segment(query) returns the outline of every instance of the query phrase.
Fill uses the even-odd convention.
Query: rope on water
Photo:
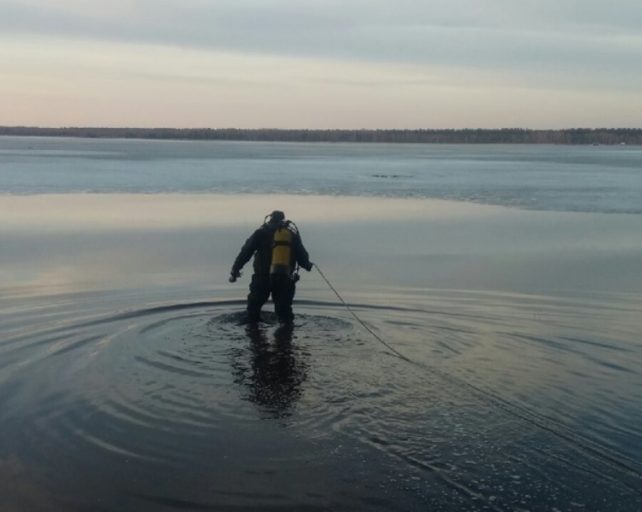
[[[414,362],[396,350],[384,340],[365,323],[354,311],[350,306],[342,297],[321,270],[316,263],[313,264],[325,282],[338,298],[348,311],[362,327],[368,331],[372,336],[389,350],[395,356],[403,360],[414,364]]]
[[[410,359],[392,347],[365,323],[342,297],[317,265],[313,264],[325,282],[338,298],[355,320],[379,342],[387,348],[390,353],[402,360],[430,371],[444,379],[469,390],[481,398],[496,405],[508,414],[530,424],[535,427],[548,432],[569,445],[581,450],[589,456],[614,468],[629,474],[639,480],[642,479],[642,474],[636,466],[628,461],[619,459],[617,455],[612,453],[606,448],[593,440],[577,433],[571,428],[554,418],[531,410],[527,407],[516,404],[492,392],[439,369]],[[629,484],[615,475],[613,478],[628,489],[638,495],[642,496],[642,490]]]

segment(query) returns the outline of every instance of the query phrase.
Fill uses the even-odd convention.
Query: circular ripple
[[[621,303],[621,311],[605,313],[603,303],[590,304],[547,298],[463,294],[407,301],[407,307],[356,305],[351,309],[378,335],[410,359],[411,363],[393,356],[339,304],[299,303],[294,327],[282,327],[267,311],[259,327],[244,325],[243,301],[207,302],[152,307],[56,324],[25,337],[14,337],[1,345],[5,364],[17,371],[3,382],[5,396],[0,399],[3,433],[29,459],[46,467],[63,458],[70,469],[93,467],[97,460],[107,468],[122,467],[123,460],[159,479],[170,468],[194,475],[234,467],[249,475],[262,460],[282,461],[284,449],[291,464],[303,464],[312,456],[324,457],[323,443],[339,440],[383,454],[421,478],[432,473],[449,482],[489,480],[501,480],[523,461],[541,459],[529,435],[544,437],[557,461],[581,448],[587,433],[574,438],[573,415],[601,404],[599,396],[569,405],[577,381],[593,386],[601,379],[627,372],[636,360],[626,341],[635,335],[625,321],[635,308]],[[598,439],[589,446],[597,462],[632,467],[619,446],[607,446]],[[563,357],[573,357],[577,374],[569,384],[540,373]],[[609,423],[595,422],[597,434],[625,426],[629,437],[637,437],[639,427],[610,416]],[[481,474],[475,465],[482,460],[495,460],[494,473]],[[497,452],[513,450],[522,445],[512,463],[497,459]],[[615,330],[600,330],[601,320],[621,316]],[[565,406],[549,422],[556,399]],[[321,444],[292,447],[302,438]],[[621,491],[619,474],[610,473]],[[613,402],[628,397],[611,395]],[[543,485],[535,494],[550,490]]]
[[[258,329],[243,324],[244,312],[230,311],[230,306],[209,303],[192,306],[160,307],[122,313],[72,326],[48,345],[48,355],[41,354],[40,363],[59,373],[56,389],[39,395],[37,410],[36,428],[31,437],[40,445],[55,445],[54,451],[80,455],[99,451],[103,454],[177,466],[199,460],[208,450],[211,439],[243,428],[252,429],[258,418],[289,418],[302,396],[310,359],[309,346],[317,340],[327,345],[342,340],[352,329],[351,322],[327,315],[299,314],[293,327],[279,327],[272,315],[266,314]]]

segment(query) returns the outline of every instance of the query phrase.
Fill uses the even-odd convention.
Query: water
[[[139,141],[4,137],[0,141],[0,192],[17,194],[87,192],[112,193],[269,193],[438,198],[541,210],[624,213],[642,213],[642,148],[621,146],[512,146],[349,144]]]
[[[455,158],[458,148],[379,146],[336,146],[2,139],[0,222],[0,510],[431,510],[634,511],[642,509],[642,234],[642,217],[615,199],[595,193],[595,180],[610,180],[612,162],[640,157],[632,148],[462,148],[483,173],[472,173],[460,162],[462,185],[448,184],[458,195],[479,187],[491,192],[461,203],[428,199],[437,167]],[[227,274],[238,248],[266,213],[279,206],[297,222],[310,254],[352,308],[348,312],[316,271],[301,275],[292,329],[277,326],[268,306],[258,330],[244,326],[242,313],[250,269],[237,284],[227,284]],[[507,208],[493,188],[494,164],[512,158],[541,192],[538,204]],[[413,192],[399,192],[401,178],[364,178],[358,196],[349,195],[367,162],[428,169]],[[571,159],[581,176],[591,167],[596,177],[580,184],[569,179],[569,197],[583,207],[557,208],[554,179]],[[631,169],[611,178],[616,189],[641,190]],[[236,194],[250,178],[260,179],[262,193]],[[290,179],[315,174],[317,164],[326,166],[328,180]],[[202,148],[195,168],[181,173],[195,148]],[[540,174],[534,161],[548,153],[551,168]],[[211,151],[227,152],[229,160],[212,158]],[[507,203],[518,204],[525,196],[517,194]],[[253,170],[231,172],[236,164]],[[48,144],[46,156],[35,145]]]

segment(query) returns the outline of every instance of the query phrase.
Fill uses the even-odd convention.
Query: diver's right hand
[[[232,283],[236,282],[237,278],[241,276],[241,272],[239,271],[233,271],[235,270],[231,271],[229,279],[229,282]]]

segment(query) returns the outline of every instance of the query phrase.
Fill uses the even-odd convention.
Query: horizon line
[[[439,131],[506,131],[510,130],[517,131],[542,132],[585,131],[611,131],[630,130],[635,131],[642,130],[642,125],[638,127],[628,127],[624,126],[616,127],[595,126],[591,127],[585,126],[572,126],[561,128],[534,128],[515,126],[507,126],[499,128],[479,127],[439,128],[432,127],[410,128],[387,128],[383,127],[371,128],[310,128],[294,127],[282,128],[265,126],[261,127],[246,128],[229,126],[219,127],[201,127],[197,126],[189,127],[159,126],[150,127],[140,126],[128,126],[72,125],[58,126],[24,125],[0,125],[0,130],[26,130],[30,129],[35,130],[160,130],[194,131],[198,130],[221,131],[283,131],[348,132],[369,132],[384,131],[389,132],[394,131],[398,132]]]

